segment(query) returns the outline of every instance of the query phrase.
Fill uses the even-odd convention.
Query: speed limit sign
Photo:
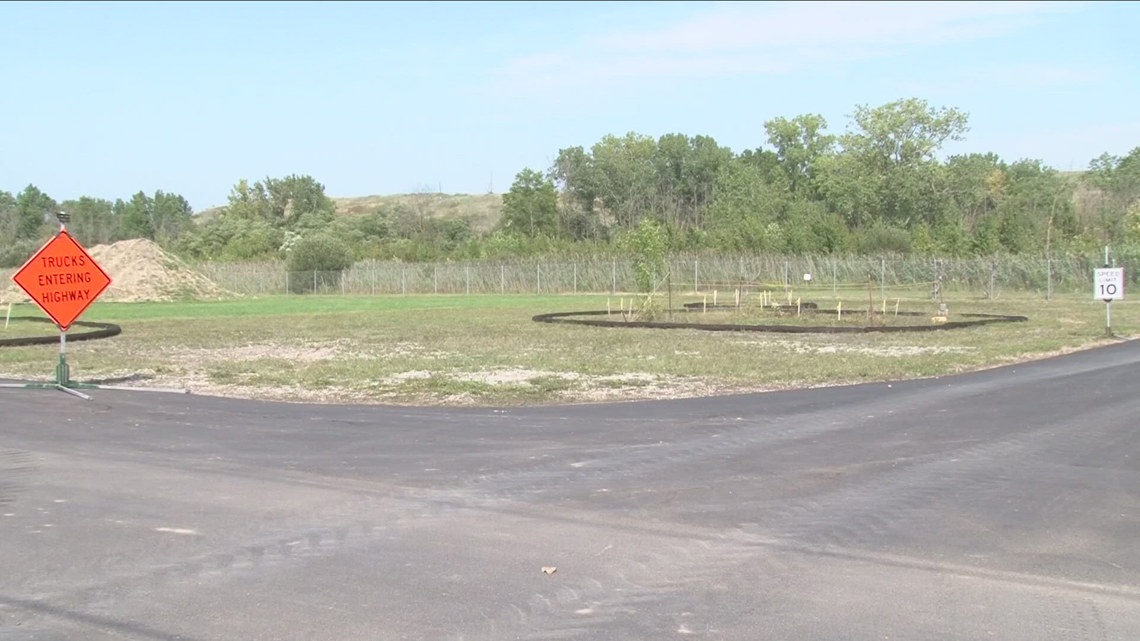
[[[1123,268],[1097,268],[1095,274],[1094,299],[1104,300],[1106,302],[1113,300],[1122,300],[1124,297],[1124,277]]]

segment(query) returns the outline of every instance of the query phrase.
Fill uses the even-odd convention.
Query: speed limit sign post
[[[1106,304],[1106,335],[1112,337],[1111,322],[1111,301],[1116,300],[1122,300],[1124,296],[1124,269],[1107,267],[1095,269],[1094,278],[1094,299],[1103,300]]]

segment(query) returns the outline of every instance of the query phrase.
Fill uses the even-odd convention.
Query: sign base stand
[[[60,351],[59,358],[54,371],[55,378],[54,382],[40,382],[0,383],[0,388],[45,389],[56,389],[85,400],[91,400],[91,396],[78,390],[94,390],[98,389],[128,391],[139,391],[188,394],[188,389],[150,388],[104,385],[75,381],[70,378],[70,368],[66,358],[66,332],[61,329],[60,340]]]

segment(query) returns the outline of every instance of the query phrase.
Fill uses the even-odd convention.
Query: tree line
[[[1088,251],[1106,244],[1140,246],[1140,146],[1123,158],[1104,154],[1092,161],[1087,171],[1069,176],[1030,158],[1007,162],[991,152],[940,157],[946,142],[963,140],[968,128],[967,115],[954,108],[932,108],[923,100],[903,99],[878,107],[856,106],[846,133],[828,134],[826,119],[814,113],[764,122],[767,145],[737,153],[704,136],[666,135],[656,139],[635,133],[607,136],[588,149],[575,147],[560,150],[552,167],[544,173],[529,169],[520,172],[504,200],[503,226],[525,236],[605,240],[631,231],[646,219],[665,228],[671,248],[759,251],[786,253],[915,253],[960,256],[1053,251]]]
[[[59,209],[72,214],[71,232],[87,245],[131,238],[150,238],[183,257],[201,260],[289,259],[301,269],[325,269],[367,258],[413,261],[496,258],[522,255],[621,252],[649,243],[663,250],[753,251],[792,254],[852,254],[911,253],[951,256],[1095,251],[1106,244],[1140,255],[1140,146],[1121,158],[1106,153],[1092,160],[1085,171],[1066,174],[1030,158],[1009,162],[990,152],[943,156],[945,144],[965,139],[969,117],[958,109],[934,107],[914,97],[876,107],[856,106],[844,133],[832,134],[824,117],[811,113],[764,122],[765,145],[736,152],[708,136],[623,134],[606,136],[591,146],[560,149],[551,167],[522,169],[502,199],[502,215],[493,229],[478,232],[469,218],[433,216],[423,203],[386,204],[360,216],[339,216],[323,185],[311,176],[295,175],[234,184],[225,207],[197,217],[183,197],[160,191],[114,202],[86,197],[58,204],[31,184],[19,194],[0,193],[0,265],[19,264],[44,240]]]
[[[87,246],[137,238],[148,238],[164,244],[173,242],[194,227],[193,211],[189,203],[180,195],[158,191],[150,195],[140,191],[129,198],[112,201],[88,197],[58,202],[32,184],[17,194],[0,191],[0,268],[20,265],[30,257],[58,227],[57,213],[66,212],[70,217],[68,231]]]

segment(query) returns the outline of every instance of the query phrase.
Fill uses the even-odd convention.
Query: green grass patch
[[[0,314],[0,340],[4,339],[31,336],[59,336],[59,328],[53,323],[27,320],[26,316],[33,316],[37,318],[47,318],[41,313],[25,314],[22,309],[19,317],[8,319]]]

